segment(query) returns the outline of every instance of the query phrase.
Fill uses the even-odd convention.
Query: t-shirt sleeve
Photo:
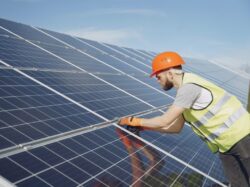
[[[192,107],[192,106],[198,98],[200,96],[202,88],[199,86],[195,84],[189,83],[182,85],[177,91],[176,97],[173,104],[174,105],[181,107],[186,108],[188,109]]]

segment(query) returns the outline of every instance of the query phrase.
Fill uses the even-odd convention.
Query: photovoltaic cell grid
[[[114,129],[112,126],[107,128],[101,129],[68,139],[64,140],[4,158],[0,160],[1,166],[0,171],[6,178],[14,183],[18,186],[69,186],[108,186],[127,186],[132,185],[155,186],[169,186],[173,184],[180,184],[188,186],[199,186],[203,185],[208,186],[214,184],[211,181],[196,173],[179,163],[140,141],[123,132],[119,129]],[[131,141],[131,145],[123,144],[124,141]]]
[[[129,95],[116,89],[113,87],[99,80],[92,77],[88,74],[84,73],[63,73],[59,72],[55,73],[47,72],[27,72],[28,74],[60,92],[85,106],[94,111],[111,120],[118,116],[122,116],[152,108],[152,107]]]
[[[171,98],[157,88],[155,83],[151,80],[150,85],[144,84],[149,81],[146,77],[151,72],[148,64],[153,57],[153,53],[114,46],[74,37],[46,30],[39,30],[25,25],[19,24],[1,19],[0,38],[4,45],[0,44],[0,59],[12,66],[19,67],[24,72],[59,92],[96,112],[107,119],[131,114],[160,106],[172,102]],[[138,149],[139,155],[130,153],[126,146],[117,152],[119,163],[124,163],[122,167],[115,163],[105,166],[101,165],[107,151],[111,153],[114,147],[113,140],[103,135],[98,136],[105,141],[100,143],[93,137],[88,139],[100,147],[106,140],[112,146],[97,152],[94,146],[90,151],[94,153],[94,162],[84,156],[77,152],[82,150],[80,146],[85,146],[87,137],[104,129],[91,131],[78,137],[84,137],[84,141],[75,141],[76,136],[59,141],[37,147],[28,151],[11,155],[0,160],[9,170],[2,169],[1,174],[12,182],[26,186],[34,184],[41,185],[56,185],[63,184],[67,186],[100,184],[105,185],[116,185],[123,184],[128,185],[140,183],[146,186],[154,186],[154,184],[179,184],[188,185],[191,181],[195,185],[211,186],[214,182],[184,165],[169,158],[164,154],[155,150],[151,154],[159,155],[169,163],[167,168],[161,164],[160,179],[151,175],[144,180],[146,172],[138,166],[150,164],[147,155],[145,149]],[[6,145],[1,149],[25,142],[48,137],[52,135],[67,132],[79,128],[103,122],[104,120],[65,99],[15,72],[2,67],[1,71],[11,75],[4,76],[1,89],[5,91],[5,86],[13,82],[17,83],[8,87],[15,87],[14,92],[8,91],[6,96],[1,97],[1,112],[8,116],[3,120],[1,119],[1,141]],[[174,155],[208,175],[220,181],[225,181],[218,158],[211,154],[202,142],[192,134],[189,127],[185,127],[182,133],[178,136],[155,133],[146,131],[141,133],[142,137]],[[47,150],[67,161],[65,168],[59,163],[53,168],[53,163],[48,163],[44,160],[48,159]],[[13,131],[29,139],[15,141],[11,140]],[[13,128],[9,120],[10,115],[12,120],[21,119],[24,123],[18,123]],[[26,154],[31,154],[35,159],[33,166],[28,163],[31,159],[25,160]],[[82,166],[70,162],[70,158],[78,158]],[[39,161],[45,164],[43,168],[32,168],[36,162],[39,166]],[[127,174],[127,182],[123,170],[129,166],[131,171]],[[36,116],[27,109],[34,109],[39,112]],[[141,177],[132,175],[132,171],[141,173]],[[126,157],[119,156],[120,151],[126,152]],[[116,159],[109,155],[108,160],[112,162]],[[157,170],[157,163],[149,170]],[[9,43],[16,46],[20,44],[22,47],[13,48]],[[88,164],[96,169],[89,171]],[[124,138],[119,137],[119,143],[124,142]],[[20,36],[33,42],[25,42]],[[116,133],[110,133],[114,139]],[[30,152],[38,150],[36,155]],[[75,179],[75,172],[80,173]],[[13,104],[12,98],[18,101]],[[116,130],[111,127],[107,127],[112,131]],[[8,110],[9,105],[15,107]],[[25,107],[27,100],[30,105]],[[37,88],[41,90],[31,92]],[[7,29],[14,33],[10,33],[5,30]],[[22,113],[28,116],[23,118]],[[174,92],[169,95],[174,97]],[[132,163],[137,163],[136,168]],[[229,86],[231,80],[227,80]],[[145,147],[153,148],[145,144]],[[128,162],[123,162],[125,158]],[[41,106],[36,104],[40,102]],[[135,143],[137,139],[133,138]]]
[[[76,129],[82,127],[102,122],[103,120],[63,98],[28,79],[12,70],[6,69],[0,69],[0,108],[1,106],[0,115],[0,137],[1,141],[0,148],[2,149],[34,140]]]
[[[126,73],[131,74],[138,74],[139,72],[144,73],[148,73],[149,69],[144,65],[139,65],[141,64],[136,63],[130,58],[125,57],[125,56],[111,50],[105,49],[107,50],[103,50],[102,46],[100,43],[94,42],[94,44],[88,40],[84,39],[82,39],[67,35],[50,31],[46,30],[42,30],[51,35],[82,51],[83,52],[93,56],[113,67],[123,71]],[[100,71],[103,72],[105,71]]]
[[[34,67],[39,68],[56,69],[60,69],[75,70],[75,68],[65,63],[60,63],[58,59],[43,51],[20,39],[9,33],[6,33],[9,35],[1,35],[0,40],[0,50],[1,60],[5,61],[7,63],[12,66],[19,67]],[[1,33],[2,31],[6,32],[4,30],[0,29]]]

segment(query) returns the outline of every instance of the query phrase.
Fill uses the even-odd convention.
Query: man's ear
[[[167,76],[168,80],[172,81],[173,79],[173,73],[174,72],[170,71],[165,72],[167,73]]]

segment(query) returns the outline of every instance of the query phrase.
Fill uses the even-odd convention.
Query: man
[[[155,76],[164,90],[169,90],[174,86],[177,90],[177,94],[174,102],[172,105],[163,115],[149,119],[131,117],[121,118],[118,123],[121,125],[126,125],[155,130],[162,132],[179,133],[183,127],[185,121],[191,124],[193,131],[206,142],[210,150],[214,153],[219,152],[220,157],[224,168],[225,173],[230,182],[231,186],[235,186],[246,187],[250,186],[249,177],[250,179],[250,116],[237,98],[214,84],[196,75],[189,73],[184,73],[182,70],[182,66],[185,62],[180,55],[174,52],[165,52],[157,55],[152,62],[152,72],[151,77]]]

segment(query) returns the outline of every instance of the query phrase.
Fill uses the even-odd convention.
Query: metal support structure
[[[97,124],[77,129],[63,133],[52,136],[47,137],[29,142],[21,144],[8,148],[1,150],[0,151],[0,159],[9,156],[22,152],[49,144],[57,142],[66,139],[70,138],[87,133],[92,131],[110,126],[111,126],[112,123],[117,123],[119,118],[115,118],[115,119],[107,121]],[[168,107],[169,107],[169,105],[166,105],[152,109],[147,110],[132,114],[129,116],[139,116],[148,114],[154,112],[159,111]]]

